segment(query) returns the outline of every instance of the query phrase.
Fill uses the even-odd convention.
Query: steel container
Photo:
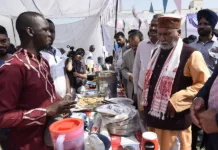
[[[105,96],[109,96],[107,97],[111,98],[117,97],[117,79],[116,74],[117,76],[116,72],[112,71],[98,71],[100,72],[96,72],[96,83],[97,89],[100,95]]]

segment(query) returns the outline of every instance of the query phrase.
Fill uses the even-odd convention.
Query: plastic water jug
[[[84,124],[83,120],[75,118],[67,118],[69,119],[64,119],[53,123],[49,128],[52,140],[54,147],[55,150],[84,150]]]

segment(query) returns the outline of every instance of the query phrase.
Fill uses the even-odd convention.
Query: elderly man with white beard
[[[191,125],[192,123],[189,109],[192,103],[192,100],[207,80],[210,74],[206,64],[201,53],[185,44],[180,37],[181,33],[181,18],[173,16],[164,16],[159,18],[158,17],[157,33],[159,44],[158,48],[154,50],[153,55],[149,63],[147,68],[141,104],[144,108],[144,112],[147,122],[147,126],[148,130],[157,133],[159,145],[161,150],[187,150],[191,149]]]

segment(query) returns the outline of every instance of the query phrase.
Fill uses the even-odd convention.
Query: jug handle
[[[64,147],[63,143],[65,139],[65,135],[59,135],[56,141],[56,144],[57,150],[64,150]]]

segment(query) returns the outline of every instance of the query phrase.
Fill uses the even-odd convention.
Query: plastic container
[[[143,142],[142,140],[141,150],[159,150],[159,146],[158,141],[157,134],[153,132],[145,132],[142,134]]]
[[[64,119],[53,123],[49,128],[52,140],[54,147],[55,150],[84,150],[84,124],[83,120],[75,118],[67,118],[69,119]]]

